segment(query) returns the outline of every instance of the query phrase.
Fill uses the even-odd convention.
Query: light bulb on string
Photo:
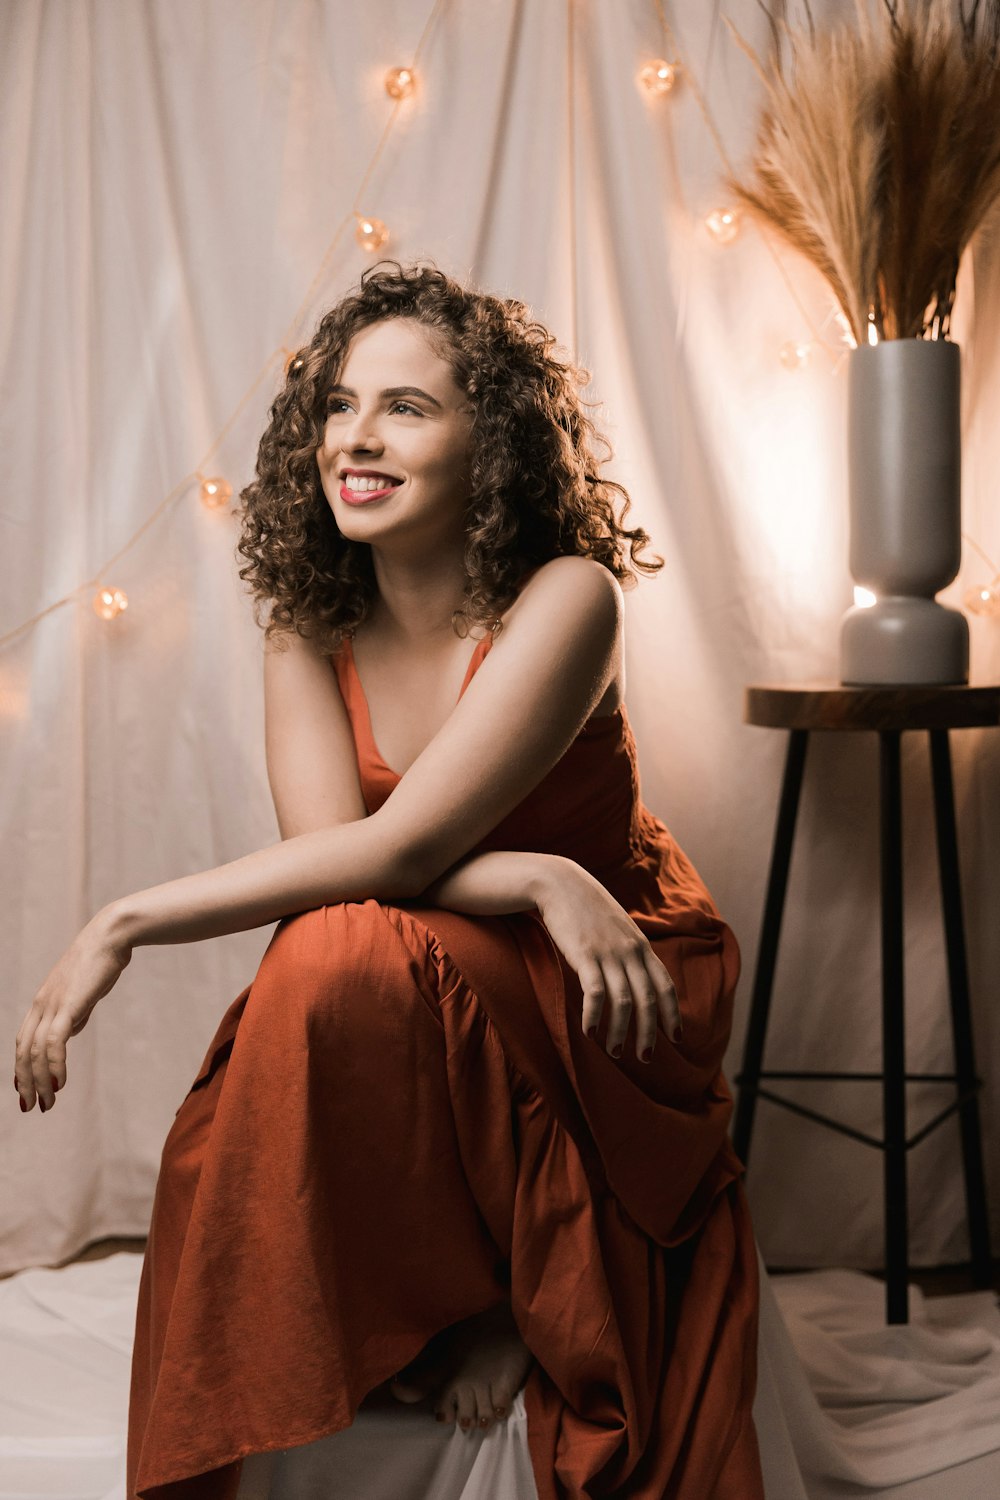
[[[290,351],[284,346],[282,346],[282,351],[286,356],[284,362],[283,369],[286,376],[293,370],[298,371],[305,363],[304,357],[299,351]]]
[[[783,367],[790,371],[799,370],[807,364],[812,350],[811,342],[790,340],[785,342],[779,350],[779,360]]]
[[[975,586],[966,590],[963,600],[964,606],[972,613],[984,616],[1000,616],[1000,574],[987,586]]]
[[[877,597],[874,592],[862,586],[855,586],[854,591],[854,603],[856,607],[865,608],[874,606],[877,602]]]
[[[368,251],[376,251],[385,243],[389,236],[388,230],[383,221],[376,219],[370,219],[358,213],[356,220],[355,238],[361,248]]]
[[[231,497],[233,492],[231,484],[224,478],[220,476],[203,477],[198,475],[201,480],[200,497],[202,504],[209,509],[218,509],[223,507]]]
[[[639,75],[640,84],[651,96],[660,96],[671,91],[677,82],[681,72],[680,63],[657,59],[642,68]]]
[[[96,614],[104,620],[111,620],[128,608],[128,599],[122,589],[103,587],[94,595],[92,603]]]
[[[732,207],[719,207],[708,214],[704,221],[706,230],[715,242],[721,245],[726,245],[732,242],[739,232],[740,222],[739,210]]]
[[[388,70],[384,77],[384,85],[387,95],[394,99],[402,99],[410,96],[414,92],[416,81],[415,74],[411,69],[404,67],[396,67]]]
[[[868,345],[875,346],[879,343],[878,333],[875,321],[875,313],[873,308],[868,311],[867,331]]]

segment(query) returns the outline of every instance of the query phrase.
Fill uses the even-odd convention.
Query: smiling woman
[[[584,372],[553,357],[554,339],[519,302],[464,288],[438,269],[388,263],[325,315],[275,401],[243,504],[240,549],[264,633],[265,753],[282,841],[241,860],[128,896],[99,912],[46,979],[17,1037],[17,1080],[23,1107],[51,1106],[66,1080],[66,1046],[140,944],[192,941],[277,921],[257,974],[229,1007],[165,1141],[139,1295],[129,1416],[128,1497],[245,1496],[262,1480],[259,1456],[306,1445],[349,1426],[366,1400],[421,1403],[442,1422],[483,1430],[506,1418],[521,1387],[538,1500],[579,1500],[596,1493],[639,1500],[762,1500],[753,1415],[757,1313],[756,1252],[737,1161],[726,1134],[732,1103],[721,1071],[740,960],[734,938],[685,853],[640,801],[635,747],[625,710],[622,589],[661,564],[641,558],[647,534],[624,526],[625,491],[600,477],[578,391]]]

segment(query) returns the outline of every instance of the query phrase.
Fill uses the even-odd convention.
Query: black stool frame
[[[990,1287],[992,1274],[977,1093],[981,1085],[975,1070],[950,751],[947,729],[928,729],[955,1064],[954,1074],[906,1073],[905,1046],[901,776],[900,771],[900,729],[880,730],[880,836],[883,1072],[779,1072],[763,1070],[764,1048],[791,853],[808,743],[808,729],[791,729],[789,735],[741,1073],[733,1081],[740,1087],[733,1128],[733,1148],[747,1164],[757,1098],[763,1098],[884,1152],[886,1309],[888,1324],[908,1322],[907,1152],[957,1111],[959,1116],[972,1271],[976,1286]],[[883,1087],[884,1138],[877,1139],[761,1086],[761,1080],[881,1080]],[[956,1097],[913,1136],[906,1136],[906,1083],[923,1082],[955,1085]]]

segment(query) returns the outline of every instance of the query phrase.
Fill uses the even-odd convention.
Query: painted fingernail
[[[42,1097],[39,1094],[38,1098],[38,1102],[40,1110],[44,1113],[47,1107]]]
[[[617,1043],[611,1050],[611,1055],[616,1058],[621,1056],[623,1049],[623,1043]]]
[[[54,1093],[58,1092],[60,1085],[58,1081],[55,1077],[50,1075],[51,1086]]]
[[[593,1024],[587,1029],[586,1034],[588,1038],[592,1038],[596,1036],[598,1028],[596,1023]]]
[[[466,1418],[460,1418],[460,1426],[464,1429],[468,1429],[470,1426],[470,1419]]]
[[[19,1087],[18,1078],[15,1072],[14,1079],[14,1085],[16,1091]]]
[[[505,1416],[507,1411],[506,1407],[494,1406],[494,1411],[497,1416],[501,1418]]]
[[[676,1043],[682,1039],[683,1035],[683,1030],[680,1025],[676,1025],[671,1035],[672,1041]]]
[[[20,1096],[19,1102],[21,1111],[26,1113],[28,1110],[28,1105],[26,1101],[23,1096]]]
[[[645,1063],[651,1062],[653,1053],[653,1046],[647,1046],[643,1051],[641,1055],[641,1060]]]
[[[490,1420],[488,1417],[484,1416],[479,1419],[479,1425],[482,1429],[489,1425]]]

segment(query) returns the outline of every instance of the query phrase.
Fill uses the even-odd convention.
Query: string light
[[[737,237],[740,227],[740,215],[738,209],[731,207],[719,207],[708,214],[704,221],[706,229],[715,242],[721,245],[726,245],[730,243]]]
[[[409,97],[414,91],[416,79],[413,70],[405,67],[396,67],[387,71],[384,78],[384,85],[386,93],[392,98],[398,100]]]
[[[388,240],[389,232],[384,222],[378,219],[370,219],[359,214],[354,216],[357,221],[355,232],[355,238],[358,245],[363,249],[370,252],[378,250]]]
[[[105,621],[109,621],[127,609],[129,600],[123,590],[112,588],[103,587],[94,595],[92,603],[95,613]]]
[[[224,478],[220,476],[213,476],[205,479],[199,475],[201,479],[200,497],[203,505],[209,509],[218,509],[224,506],[231,497],[233,492],[232,485]]]
[[[414,53],[414,67],[389,69],[384,78],[385,90],[396,103],[364,176],[357,197],[361,196],[380,156],[397,115],[399,104],[414,91],[417,79],[416,64],[445,0],[435,0]],[[388,237],[388,230],[381,221],[364,218],[354,209],[341,221],[289,326],[292,330],[300,327],[347,224],[355,218],[358,243],[366,250],[376,250]],[[302,352],[290,350],[283,344],[270,355],[249,386],[205,455],[204,462],[218,449],[270,369],[277,354],[284,354],[283,372],[286,378],[290,369],[303,366]],[[30,627],[86,591],[96,581],[92,577],[0,636],[0,648],[10,642]],[[192,476],[188,474],[167,494],[109,562],[116,562],[189,487]],[[195,475],[201,482],[201,499],[208,509],[219,507],[232,495],[232,487],[220,476],[205,478],[197,470]],[[104,619],[111,619],[127,607],[127,597],[122,590],[101,587],[92,600],[94,610]]]
[[[356,243],[367,252],[378,251],[390,237],[385,221],[363,215],[355,209],[341,222],[290,326],[298,328],[348,221],[354,217]],[[671,92],[685,73],[677,57],[672,61],[657,58],[643,67],[638,76],[643,89],[655,97]],[[286,379],[291,369],[304,366],[303,354],[282,345],[266,361],[209,450],[211,454],[218,448],[278,354],[284,355],[283,370]],[[740,231],[740,210],[727,206],[714,209],[705,219],[705,229],[717,244],[728,245]],[[415,66],[388,68],[383,79],[386,94],[398,104],[415,93],[417,75]],[[208,509],[221,509],[232,496],[232,485],[220,475],[204,477],[198,470],[201,503]],[[965,604],[974,613],[1000,615],[1000,574],[989,587],[968,589]],[[114,618],[129,606],[124,590],[101,586],[91,601],[95,611],[104,621]],[[0,637],[0,647],[86,589],[94,580],[88,580]],[[186,478],[169,493],[115,556],[120,558],[189,485]],[[778,358],[786,369],[799,369],[807,362],[813,343],[789,341],[782,345]],[[691,88],[723,163],[732,171],[723,143],[695,79],[691,78]],[[365,189],[396,116],[394,109],[357,194]],[[444,0],[435,0],[415,53],[415,64]],[[764,239],[796,303],[810,322],[776,252]],[[843,344],[857,346],[842,311],[833,313],[841,329]],[[855,588],[855,601],[863,606],[876,602],[870,591]],[[674,41],[660,0],[654,0],[667,40]],[[871,344],[879,342],[873,312],[869,314],[868,337]],[[819,346],[829,349],[820,335]]]
[[[792,371],[801,369],[807,364],[812,350],[812,345],[808,342],[786,341],[779,350],[779,361],[785,369]]]
[[[681,70],[679,62],[669,62],[663,59],[657,59],[643,67],[639,74],[639,81],[651,96],[661,96],[671,91],[679,79]]]
[[[874,592],[862,586],[855,586],[854,591],[854,602],[856,607],[866,608],[874,606],[877,602],[877,598]]]

